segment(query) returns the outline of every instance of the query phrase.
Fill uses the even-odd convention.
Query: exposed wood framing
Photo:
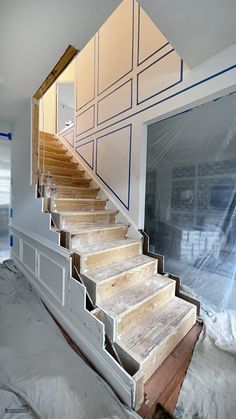
[[[40,99],[42,96],[49,88],[55,81],[65,69],[75,56],[78,52],[78,50],[72,46],[70,45],[69,45],[65,52],[48,76],[34,95],[33,97],[36,99]]]

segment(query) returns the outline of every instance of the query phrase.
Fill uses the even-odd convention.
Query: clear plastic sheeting
[[[219,312],[223,310],[236,308],[236,281],[235,277],[236,269],[236,94],[232,94],[189,111],[154,124],[148,127],[145,230],[149,236],[151,250],[165,256],[165,270],[181,277],[182,287],[200,300],[203,308],[209,312]]]

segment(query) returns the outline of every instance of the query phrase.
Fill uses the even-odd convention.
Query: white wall
[[[57,243],[57,235],[49,230],[49,215],[42,213],[42,203],[40,199],[35,199],[35,186],[30,186],[30,179],[31,169],[30,165],[31,159],[31,101],[29,98],[22,106],[19,114],[19,118],[13,129],[12,150],[12,196],[13,218],[13,224],[16,228],[23,229],[25,233],[34,234],[42,236],[47,240]]]
[[[56,125],[57,103],[57,83],[66,83],[70,82],[75,83],[75,66],[76,62],[74,58],[71,62],[63,72],[58,78],[46,92],[43,97],[40,101],[40,115],[39,122],[40,130],[53,134],[57,133],[56,132]]]
[[[182,64],[181,59],[136,1],[124,0],[113,14],[79,54],[77,60],[77,98],[75,150],[88,162],[88,170],[91,165],[98,180],[116,200],[118,207],[127,213],[138,227],[143,227],[145,198],[146,127],[147,122],[153,122],[226,93],[236,88],[236,77],[235,60],[236,46],[231,47],[193,70],[189,70],[186,65]]]

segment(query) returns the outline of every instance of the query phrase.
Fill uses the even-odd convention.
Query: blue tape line
[[[0,131],[0,136],[8,138],[10,140],[12,140],[12,134],[10,133],[1,133]]]
[[[10,235],[9,239],[10,237],[10,247],[13,247],[13,235]]]

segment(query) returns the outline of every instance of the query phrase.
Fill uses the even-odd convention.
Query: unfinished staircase
[[[73,156],[60,140],[50,134],[40,133],[40,167],[43,183],[47,184],[49,172],[54,186],[54,193],[47,200],[46,208],[52,213],[53,226],[61,235],[61,244],[69,249],[72,255],[73,265],[72,270],[77,278],[85,284],[90,298],[96,311],[96,315],[104,323],[107,336],[119,361],[128,373],[137,378],[137,409],[143,401],[143,385],[193,326],[196,321],[196,306],[176,296],[176,282],[166,276],[158,274],[157,260],[143,254],[142,239],[130,237],[128,224],[117,221],[117,210],[107,208],[107,200],[99,197],[99,188],[91,186],[91,180],[75,160]]]

